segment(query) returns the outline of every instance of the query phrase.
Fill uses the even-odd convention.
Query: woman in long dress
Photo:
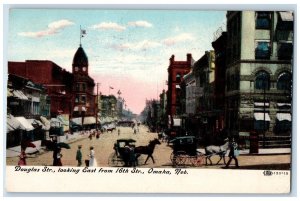
[[[25,151],[25,149],[23,149],[22,148],[21,153],[19,156],[20,159],[19,160],[18,165],[21,166],[26,166],[26,156],[27,158]]]
[[[89,167],[97,167],[97,163],[95,158],[95,154],[94,147],[91,146],[90,148],[90,152],[89,157],[90,158],[89,161]]]

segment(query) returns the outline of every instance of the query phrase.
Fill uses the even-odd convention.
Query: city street
[[[88,159],[89,149],[90,146],[94,146],[96,160],[99,167],[107,167],[108,165],[109,156],[114,152],[113,146],[117,139],[126,138],[131,138],[136,140],[136,146],[140,146],[147,145],[151,139],[157,138],[157,133],[153,133],[149,132],[147,127],[143,126],[140,126],[139,133],[133,135],[133,129],[129,127],[119,127],[121,132],[120,136],[118,136],[117,130],[102,134],[98,140],[94,136],[91,141],[87,135],[84,137],[70,144],[71,149],[62,149],[62,155],[63,153],[62,162],[63,166],[76,166],[77,162],[75,158],[78,145],[82,145],[83,164],[84,166],[84,160]],[[272,155],[241,155],[238,157],[240,169],[289,169],[290,165],[290,154],[280,154]],[[170,156],[172,149],[167,143],[163,142],[159,145],[156,145],[153,156],[155,160],[155,164],[153,164],[151,159],[149,159],[146,165],[142,164],[138,165],[141,167],[172,167]],[[52,151],[44,151],[46,152],[35,155],[28,155],[27,161],[27,165],[32,166],[37,166],[52,165]],[[214,165],[205,165],[196,168],[222,168],[225,166],[221,161],[219,165],[215,165],[219,158],[219,156],[214,156],[211,158]],[[19,157],[13,157],[11,158],[7,158],[7,165],[17,165]],[[145,162],[146,156],[142,155],[141,161]],[[195,168],[186,163],[188,168]],[[234,168],[234,161],[232,161],[232,168]],[[228,161],[228,157],[226,157],[226,161]]]

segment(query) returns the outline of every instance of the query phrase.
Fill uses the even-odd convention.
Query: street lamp
[[[265,116],[266,110],[266,89],[268,86],[268,77],[266,73],[263,73],[263,77],[262,75],[263,81],[263,103],[264,101],[263,106],[263,111],[264,119],[263,134],[263,148],[265,148],[265,142],[266,126],[266,114]]]

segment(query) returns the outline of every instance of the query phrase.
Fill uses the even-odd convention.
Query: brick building
[[[183,76],[189,73],[191,69],[193,59],[191,54],[187,54],[187,60],[185,61],[175,61],[175,57],[173,54],[170,59],[170,64],[168,70],[168,82],[167,103],[167,107],[168,125],[170,126],[172,123],[173,118],[180,114],[180,105],[181,105],[178,99],[180,95],[180,84],[183,78]]]
[[[31,80],[36,83],[42,84],[47,90],[47,94],[48,94],[51,100],[51,104],[50,115],[51,117],[55,117],[60,114],[70,114],[71,108],[72,95],[72,91],[73,75],[53,62],[45,60],[27,60],[24,62],[8,62],[8,74],[20,76]]]
[[[96,97],[94,94],[94,90],[95,84],[93,79],[89,76],[88,71],[89,69],[88,58],[80,43],[80,47],[77,50],[74,56],[72,66],[72,71],[74,78],[72,86],[72,92],[74,96],[73,103],[72,101],[72,106],[73,110],[72,117],[91,116],[96,116]]]

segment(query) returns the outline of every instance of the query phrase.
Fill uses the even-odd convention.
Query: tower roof
[[[86,54],[81,46],[80,44],[80,46],[77,50],[74,56],[73,60],[73,64],[71,65],[76,66],[82,67],[83,66],[87,67],[88,65],[88,56],[87,58]]]

